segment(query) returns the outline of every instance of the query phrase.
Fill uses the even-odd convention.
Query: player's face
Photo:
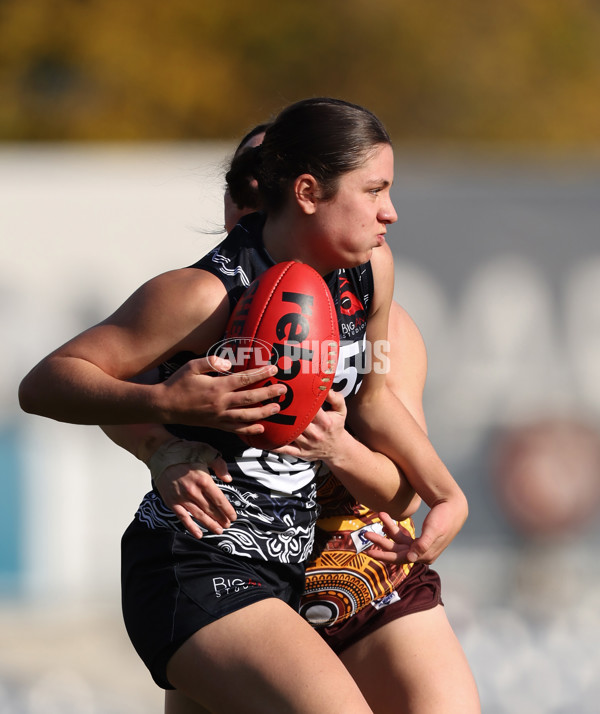
[[[387,226],[397,220],[397,215],[390,197],[390,189],[393,181],[394,165],[392,147],[386,144],[381,144],[376,147],[361,167],[345,174],[340,178],[338,190],[332,200],[319,202],[315,217],[318,221],[320,236],[320,245],[316,247],[320,252],[323,259],[332,261],[330,269],[337,267],[351,267],[368,261],[373,249],[384,244]]]

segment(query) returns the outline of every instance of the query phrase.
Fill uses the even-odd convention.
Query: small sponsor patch
[[[371,547],[374,544],[364,536],[368,532],[373,532],[377,534],[384,535],[383,525],[379,522],[374,522],[358,530],[354,531],[351,535],[352,540],[357,553],[359,553]]]
[[[374,601],[370,604],[376,609],[379,610],[384,608],[392,604],[392,603],[400,601],[400,597],[397,591],[393,591],[384,597]]]

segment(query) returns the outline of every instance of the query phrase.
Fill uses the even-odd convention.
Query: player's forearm
[[[82,359],[60,356],[50,356],[33,368],[21,383],[19,390],[20,407],[26,412],[64,422],[80,424],[123,424],[161,421],[161,413],[155,401],[154,385],[144,385],[117,379],[107,374],[95,365]]]
[[[128,424],[126,425],[101,425],[101,429],[115,444],[128,451],[138,459],[147,464],[150,458],[161,445],[173,439],[173,435],[163,426],[158,424]]]
[[[359,442],[344,430],[334,453],[324,461],[331,471],[358,501],[377,511],[384,510],[396,518],[404,518],[413,514],[420,506],[420,499],[404,475],[388,457],[380,453],[374,452]]]
[[[350,422],[354,432],[361,441],[370,447],[386,455],[401,468],[409,482],[416,492],[430,508],[439,503],[446,501],[454,501],[458,510],[465,510],[466,519],[466,502],[460,488],[440,458],[426,435],[400,401],[388,391],[377,396],[379,400],[362,401],[359,408],[353,410]]]

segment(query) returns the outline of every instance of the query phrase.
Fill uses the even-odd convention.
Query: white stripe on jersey
[[[232,276],[239,275],[242,283],[245,287],[249,286],[250,281],[244,270],[239,265],[234,269],[228,268],[226,264],[230,262],[230,258],[225,257],[219,253],[218,248],[211,251],[211,260],[219,266],[219,271],[228,276]]]

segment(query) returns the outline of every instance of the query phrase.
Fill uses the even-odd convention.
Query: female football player
[[[385,340],[391,299],[393,264],[385,240],[386,227],[397,219],[388,193],[393,179],[393,154],[389,138],[380,122],[367,110],[339,100],[315,99],[296,103],[282,112],[267,131],[262,146],[233,160],[227,183],[234,202],[249,170],[256,178],[265,214],[251,214],[213,251],[190,268],[165,273],[142,286],[113,315],[54,351],[26,376],[19,391],[23,409],[63,421],[94,424],[165,423],[174,440],[156,450],[149,461],[156,481],[169,463],[197,461],[224,465],[231,479],[219,484],[236,508],[237,519],[220,532],[194,539],[155,489],[145,497],[123,539],[123,610],[130,637],[158,684],[213,712],[367,712],[371,709],[338,658],[295,611],[303,586],[303,565],[313,545],[316,463],[267,451],[258,456],[239,438],[263,430],[257,421],[275,413],[284,388],[277,385],[247,390],[253,379],[246,373],[217,377],[210,372],[228,365],[202,355],[221,338],[230,312],[244,285],[275,263],[286,260],[305,261],[323,275],[339,305],[338,319],[342,333],[353,325],[357,344]],[[362,375],[352,363],[338,378],[350,382],[347,422],[356,435],[379,453],[374,454],[355,440],[347,443],[355,462],[365,460],[364,481],[354,491],[366,488],[375,507],[381,502],[395,503],[390,487],[406,502],[402,471],[430,507],[429,524],[408,555],[409,560],[434,558],[461,527],[467,514],[464,497],[420,428],[375,369]],[[339,302],[342,289],[361,302],[369,321],[352,323]],[[166,367],[165,380],[151,385],[131,378],[161,364]],[[328,422],[344,420],[344,408],[332,397],[333,414],[322,416],[324,435],[334,430]],[[196,446],[196,441],[220,450],[222,461]],[[258,379],[276,371],[265,367]],[[345,478],[344,469],[336,468],[336,476]]]

